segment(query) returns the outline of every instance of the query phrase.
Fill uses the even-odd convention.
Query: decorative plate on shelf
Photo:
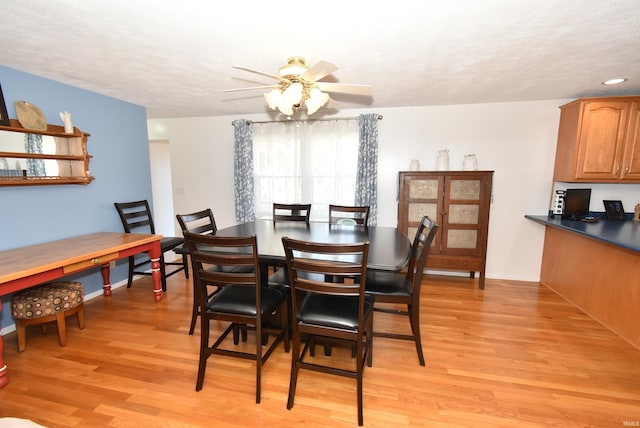
[[[16,101],[15,104],[17,118],[20,124],[26,129],[43,131],[47,131],[47,123],[44,115],[38,106],[35,105],[26,101]]]

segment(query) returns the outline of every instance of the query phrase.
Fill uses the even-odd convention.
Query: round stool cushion
[[[12,316],[17,319],[34,319],[52,315],[69,310],[77,306],[83,302],[84,289],[81,283],[69,281],[58,281],[27,289],[14,294],[12,297]]]

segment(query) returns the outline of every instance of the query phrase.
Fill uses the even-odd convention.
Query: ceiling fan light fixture
[[[303,91],[304,87],[302,83],[294,82],[282,92],[283,101],[284,99],[288,103],[293,105],[300,104],[302,100],[303,96]]]
[[[298,108],[302,102],[305,96],[305,88],[303,84],[298,82],[294,82],[283,88],[275,89],[264,94],[264,96],[270,108],[274,110],[278,109],[282,113],[288,116],[292,116],[294,108]]]
[[[302,74],[310,68],[306,64],[304,58],[298,56],[294,56],[289,58],[286,65],[280,67],[279,72],[279,77],[293,76],[297,76]]]
[[[290,104],[286,104],[286,102],[282,102],[279,106],[278,104],[278,110],[283,114],[287,116],[289,116],[293,115],[293,108],[294,106]]]
[[[241,66],[232,66],[235,68],[275,79],[278,81],[277,88],[263,94],[269,107],[273,110],[279,110],[282,114],[290,116],[304,104],[306,108],[307,115],[312,115],[329,102],[330,98],[327,92],[334,92],[370,96],[372,92],[372,87],[365,85],[354,85],[323,82],[319,80],[339,69],[336,65],[328,61],[319,61],[313,67],[308,67],[303,57],[294,56],[289,58],[284,66],[280,67],[278,75],[267,73]],[[223,92],[238,91],[253,89],[275,88],[276,84],[250,88],[242,88],[231,90],[226,90]]]
[[[305,102],[307,110],[307,114],[310,115],[314,113],[321,107],[327,103],[329,99],[329,95],[320,91],[316,86],[310,91],[308,99]]]
[[[265,99],[272,110],[276,110],[281,102],[282,102],[282,93],[280,89],[275,89],[271,91],[264,94]]]

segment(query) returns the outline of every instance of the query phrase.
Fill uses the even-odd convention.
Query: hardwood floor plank
[[[477,280],[426,275],[422,295],[421,321],[426,367],[420,367],[413,343],[376,337],[374,341],[374,367],[364,369],[364,424],[373,427],[614,427],[640,425],[640,352],[547,288],[536,283],[487,279],[486,290],[477,289]],[[15,332],[5,336],[5,357],[11,382],[0,391],[0,416],[26,417],[49,427],[263,427],[303,425],[307,427],[352,427],[357,425],[355,380],[301,370],[293,409],[286,410],[291,359],[281,344],[262,369],[262,404],[255,404],[255,362],[216,355],[209,358],[203,390],[195,392],[199,344],[199,325],[194,336],[187,335],[191,313],[191,282],[178,275],[168,278],[168,290],[162,302],[154,302],[150,295],[151,278],[140,278],[131,289],[117,288],[110,298],[99,297],[85,303],[86,328],[80,331],[73,317],[67,320],[68,345],[59,348],[55,325],[43,336],[37,328],[28,328],[26,351],[18,354]],[[407,320],[375,313],[376,330],[409,331]],[[332,359],[343,366],[352,365],[349,349],[335,346]],[[250,331],[248,342],[239,346],[251,350],[256,340]],[[324,360],[322,347],[318,345],[316,358]],[[221,331],[223,323],[212,327]]]

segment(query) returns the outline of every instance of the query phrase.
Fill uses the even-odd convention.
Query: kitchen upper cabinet
[[[561,111],[554,175],[554,181],[575,182],[640,182],[640,97],[614,97],[610,98],[597,98],[579,99],[560,107]]]
[[[484,288],[489,215],[493,171],[412,171],[399,173],[398,226],[412,241],[423,215],[427,215],[440,225],[427,260],[427,268],[452,271],[467,271],[473,279],[475,272],[480,272],[479,287]]]

